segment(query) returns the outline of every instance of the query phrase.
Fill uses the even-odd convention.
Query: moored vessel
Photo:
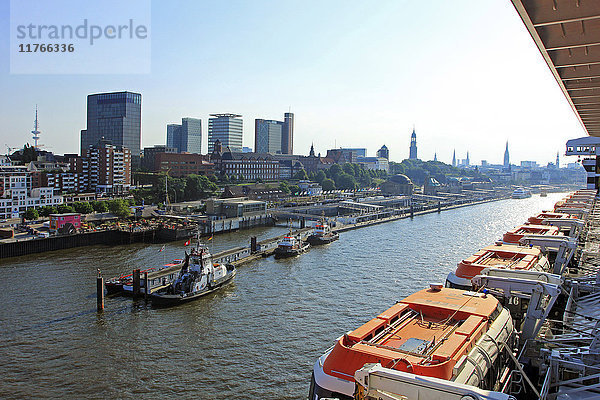
[[[274,252],[275,258],[283,258],[296,256],[304,252],[309,248],[310,244],[302,241],[301,237],[299,235],[295,236],[291,235],[284,236],[281,241],[278,242],[278,245]]]
[[[312,234],[307,237],[307,242],[313,245],[317,245],[328,244],[334,241],[339,239],[339,233],[332,231],[330,225],[326,221],[322,220],[316,224]]]
[[[314,365],[309,398],[315,400],[331,397],[342,399],[353,399],[355,388],[354,374],[366,364],[379,363],[384,367],[414,375],[431,377],[482,388],[492,387],[502,371],[500,367],[504,361],[504,348],[512,345],[515,333],[509,311],[502,307],[496,298],[480,293],[432,286],[431,289],[422,290],[407,297],[362,326],[340,337],[333,346],[320,357]]]
[[[231,264],[213,264],[212,255],[205,246],[198,244],[196,248],[192,249],[191,253],[187,254],[180,271],[174,282],[152,294],[151,298],[153,306],[172,306],[194,300],[217,290],[232,282],[236,274],[235,266]]]

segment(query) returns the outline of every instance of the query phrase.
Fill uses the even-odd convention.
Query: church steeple
[[[311,143],[311,146],[309,156],[311,157],[315,157],[314,144]]]
[[[416,133],[413,125],[413,130],[411,136],[410,146],[409,151],[409,159],[413,159],[415,160],[418,158],[417,155]]]

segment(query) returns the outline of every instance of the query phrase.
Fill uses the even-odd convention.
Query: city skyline
[[[182,29],[167,23],[179,8],[165,3],[153,2],[153,34],[152,73],[144,75],[8,75],[8,43],[1,43],[0,72],[6,77],[0,81],[4,96],[0,104],[0,116],[4,123],[1,144],[17,148],[30,141],[35,104],[39,104],[40,142],[56,153],[75,153],[79,147],[78,133],[85,125],[85,96],[93,92],[130,91],[143,94],[142,147],[164,144],[164,126],[188,114],[207,121],[210,113],[223,111],[244,114],[243,146],[254,147],[254,119],[279,120],[282,110],[295,112],[294,154],[307,154],[312,142],[320,150],[343,147],[365,147],[372,156],[383,142],[388,145],[393,162],[408,158],[407,144],[413,123],[419,127],[419,159],[451,162],[453,149],[470,150],[472,164],[502,162],[502,148],[506,140],[512,143],[511,160],[533,160],[545,165],[557,151],[564,154],[566,140],[586,135],[509,1],[472,7],[467,1],[450,4],[441,1],[429,6],[384,0],[375,7],[358,2],[350,4],[333,1],[325,5],[311,1],[300,7],[291,2],[282,2],[275,11],[270,3],[258,1],[251,4],[234,3],[235,15],[226,14],[226,5],[207,3],[187,3]],[[199,44],[200,51],[189,63],[173,64],[169,60],[189,46]],[[252,17],[275,15],[275,26],[268,29],[253,24]],[[192,28],[185,22],[203,15],[206,24]],[[395,23],[397,15],[411,15],[410,20],[400,26]],[[0,2],[0,14],[8,17],[8,1]],[[535,147],[518,145],[523,137],[538,143]],[[504,60],[519,59],[519,68],[511,68]],[[340,16],[333,21],[325,16],[334,11]],[[461,55],[454,54],[455,44],[460,43]],[[227,54],[217,51],[224,46],[231,47]],[[7,18],[2,18],[2,27],[7,30]],[[210,35],[219,27],[223,35]],[[425,30],[424,21],[434,28]],[[276,28],[282,35],[270,34]],[[388,43],[396,44],[391,52]]]

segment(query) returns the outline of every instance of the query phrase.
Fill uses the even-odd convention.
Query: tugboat
[[[304,252],[309,248],[310,244],[302,241],[300,235],[294,236],[290,234],[286,236],[279,242],[277,247],[274,252],[275,258],[283,258],[296,256]]]
[[[337,232],[333,232],[330,227],[325,220],[320,220],[317,224],[314,229],[312,234],[307,238],[307,242],[312,245],[319,245],[328,244],[334,241],[339,239],[339,235]]]
[[[355,372],[367,364],[378,363],[384,367],[399,371],[414,377],[415,390],[426,383],[417,377],[431,377],[462,385],[469,385],[489,390],[499,380],[506,354],[504,348],[512,346],[515,339],[515,331],[509,311],[501,306],[495,297],[481,293],[440,287],[443,285],[432,285],[431,288],[414,293],[355,330],[341,336],[331,348],[314,363],[309,399],[337,398],[341,400],[352,400],[355,389]],[[405,398],[439,398],[414,396]]]
[[[178,276],[175,281],[164,288],[152,294],[151,298],[153,306],[161,306],[165,307],[177,305],[186,302],[197,299],[221,288],[232,282],[236,274],[235,266],[231,264],[213,264],[211,254],[205,246],[199,244],[196,248],[192,250],[190,254],[186,253],[186,257]]]

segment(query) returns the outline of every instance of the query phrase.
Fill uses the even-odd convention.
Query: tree
[[[37,210],[33,208],[30,208],[26,210],[24,214],[24,218],[27,220],[36,220],[39,218],[39,214]]]
[[[193,174],[188,176],[185,180],[184,199],[187,200],[196,200],[207,197],[218,189],[217,185],[211,181],[206,176]]]
[[[358,188],[358,185],[354,177],[348,174],[344,173],[343,173],[339,175],[335,181],[337,189],[338,188],[344,190],[354,190]]]
[[[41,215],[43,217],[47,217],[51,214],[57,214],[58,212],[57,208],[53,206],[44,206],[39,209],[39,215]]]
[[[88,202],[74,202],[73,206],[76,212],[83,214],[89,214],[94,212],[94,209],[92,205]]]
[[[301,169],[294,175],[294,179],[303,180],[307,180],[308,178],[308,177],[307,173],[305,169]]]
[[[348,163],[344,163],[342,167],[343,171],[349,175],[354,176],[356,176],[356,172],[352,164]]]
[[[22,162],[27,163],[38,160],[37,159],[37,153],[36,149],[28,144],[25,144],[22,155]]]
[[[105,201],[93,201],[92,204],[93,210],[99,213],[105,213],[109,211],[108,208],[107,202]]]
[[[288,194],[290,193],[290,189],[288,184],[287,181],[282,181],[279,185],[279,189],[286,194]]]
[[[112,200],[108,200],[108,207],[110,212],[115,215],[121,218],[128,217],[131,213],[131,211],[128,205],[121,199],[116,199]]]
[[[319,183],[322,184],[323,181],[327,178],[323,170],[319,170],[316,174],[314,180]]]
[[[335,183],[332,179],[326,178],[321,182],[322,187],[324,191],[330,191],[335,190],[336,186],[335,187]]]
[[[75,210],[72,206],[64,204],[62,204],[57,207],[58,213],[62,213],[60,214],[67,213],[74,213],[75,211]]]
[[[342,173],[343,173],[342,167],[338,164],[333,164],[329,169],[329,177],[335,180],[338,175]]]
[[[300,189],[298,185],[290,185],[289,188],[292,195],[298,195],[300,191]]]

